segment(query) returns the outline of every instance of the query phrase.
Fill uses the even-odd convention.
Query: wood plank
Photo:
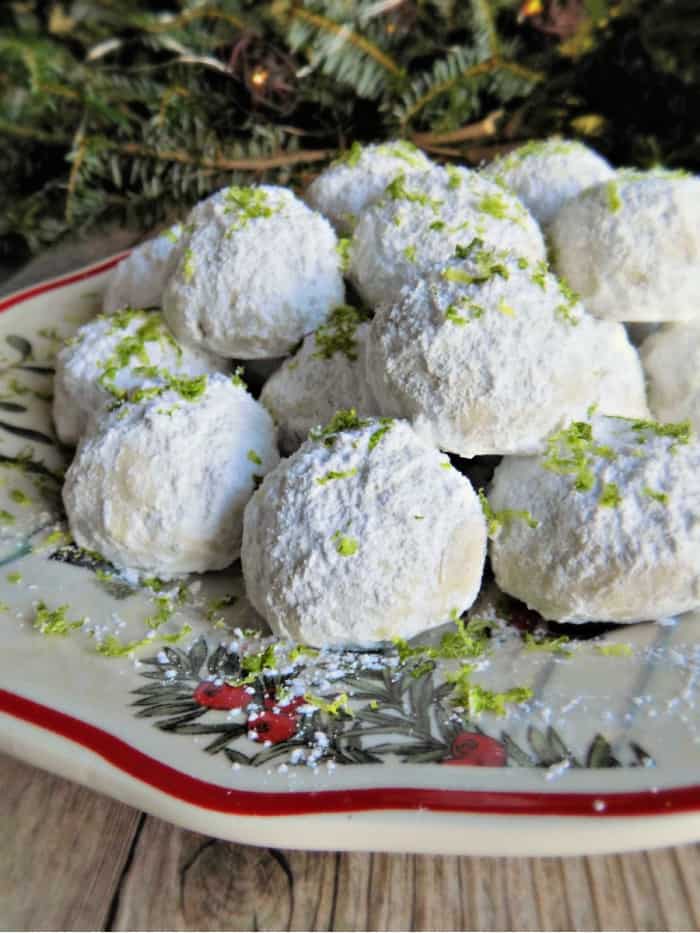
[[[646,853],[655,890],[664,917],[664,928],[670,931],[689,930],[698,926],[698,917],[694,918],[684,887],[683,880],[675,854],[673,849],[662,849]]]
[[[592,892],[598,918],[598,929],[605,931],[636,929],[629,901],[619,856],[597,856],[586,858]]]
[[[3,844],[0,850],[0,923],[2,929],[37,930],[84,930],[103,929],[107,921],[113,896],[126,863],[139,820],[138,811],[4,755],[0,755],[0,824],[3,828]]]
[[[487,859],[462,857],[459,861],[462,890],[465,899],[464,914],[464,930],[499,931],[509,929],[509,918],[505,893],[505,859]]]
[[[564,879],[564,884],[571,929],[585,931],[600,929],[600,924],[593,895],[587,861],[584,857],[568,857],[560,860]]]

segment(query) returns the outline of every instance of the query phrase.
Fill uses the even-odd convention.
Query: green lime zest
[[[455,190],[461,187],[464,178],[455,165],[447,164],[446,169],[448,176],[448,189]]]
[[[318,328],[315,334],[315,342],[317,349],[313,354],[313,358],[330,359],[337,353],[342,353],[350,360],[354,362],[358,359],[358,346],[356,338],[357,327],[369,319],[366,311],[347,305],[340,305],[332,310],[326,322]]]
[[[235,683],[240,686],[252,683],[263,674],[265,670],[274,669],[276,662],[274,645],[269,645],[255,653],[246,655],[241,660],[241,670],[244,676]]]
[[[334,160],[333,165],[346,165],[349,167],[356,167],[359,162],[364,150],[362,145],[356,140],[347,151],[343,153]]]
[[[230,186],[224,196],[224,212],[237,215],[235,222],[227,231],[226,236],[229,237],[239,230],[247,226],[250,221],[261,218],[268,218],[280,209],[275,209],[270,205],[267,192],[257,187],[250,187]]]
[[[195,274],[195,259],[193,250],[190,247],[184,250],[183,259],[183,279],[186,284],[190,284],[194,278]]]
[[[620,193],[618,184],[616,180],[613,179],[606,183],[606,194],[608,207],[611,212],[616,213],[622,208],[622,199]]]
[[[10,525],[15,523],[16,517],[10,512],[5,509],[0,509],[0,525]]]
[[[63,605],[51,611],[44,601],[40,601],[36,607],[33,627],[43,634],[65,636],[71,631],[83,627],[85,619],[70,621],[67,617],[68,605]]]
[[[12,584],[19,584],[22,580],[22,573],[14,571],[7,574],[6,577],[7,581]]]
[[[416,259],[416,245],[409,245],[402,251],[405,257],[410,263],[415,263]]]
[[[409,191],[406,187],[406,177],[405,173],[400,173],[386,186],[385,193],[391,200],[404,200],[420,204],[420,205],[430,207],[433,211],[437,211],[444,203],[442,200],[434,199],[425,193],[421,192]]]
[[[534,695],[530,688],[517,686],[501,692],[493,691],[473,683],[472,676],[474,669],[473,665],[465,664],[459,671],[447,675],[446,680],[454,685],[452,700],[453,705],[463,707],[469,715],[476,716],[486,712],[500,716],[504,716],[508,705],[524,703]]]
[[[247,386],[245,382],[243,377],[244,373],[244,368],[241,366],[237,366],[231,376],[231,381],[234,386],[247,390]]]
[[[350,706],[348,694],[343,692],[330,702],[324,699],[309,693],[304,695],[304,699],[307,704],[315,706],[320,710],[333,717],[337,717],[343,714],[348,716],[352,716],[352,711]]]
[[[350,258],[351,239],[343,237],[339,238],[335,248],[340,260],[341,271],[344,273],[348,270]]]
[[[336,531],[331,538],[335,543],[336,552],[343,557],[349,557],[355,555],[359,549],[359,545],[356,539],[346,535],[340,531]]]
[[[564,279],[559,279],[559,291],[565,300],[555,307],[555,314],[561,319],[572,326],[577,326],[580,322],[580,318],[576,317],[573,310],[580,300],[580,296],[572,289]]]
[[[355,476],[358,472],[358,468],[353,468],[346,471],[329,471],[322,477],[316,478],[316,483],[322,486],[332,481],[348,478]]]
[[[297,645],[288,652],[288,657],[291,661],[295,661],[302,657],[316,657],[320,654],[319,650],[305,645]]]
[[[542,637],[537,637],[528,632],[525,634],[524,643],[525,650],[529,652],[546,652],[565,656],[569,656],[573,653],[565,647],[571,640],[566,636],[562,636],[550,638]]]
[[[603,485],[599,501],[600,506],[615,508],[621,503],[622,499],[617,483],[607,483]]]
[[[668,494],[661,491],[654,490],[648,486],[644,486],[642,490],[644,495],[663,505],[667,505],[669,501],[669,497]]]
[[[624,657],[633,655],[633,650],[631,645],[627,643],[612,643],[610,644],[598,644],[594,646],[597,653],[603,656],[618,657]]]
[[[312,430],[309,435],[309,438],[314,441],[323,440],[324,444],[329,447],[333,445],[336,435],[341,432],[348,430],[356,430],[364,428],[371,424],[371,421],[359,418],[356,409],[352,408],[351,409],[339,410],[328,423],[325,427]]]
[[[548,268],[545,260],[540,260],[535,265],[534,270],[531,276],[532,281],[536,284],[543,290],[547,290],[547,282]]]
[[[380,427],[375,430],[370,436],[368,444],[368,451],[372,451],[379,443],[382,439],[391,429],[394,423],[394,419],[386,417],[383,417],[379,419]]]
[[[253,463],[257,465],[262,465],[263,462],[261,458],[257,453],[257,452],[251,449],[247,453],[247,459]]]
[[[514,520],[520,520],[525,521],[528,526],[533,529],[539,527],[539,521],[534,518],[528,510],[505,509],[498,511],[494,510],[489,501],[483,488],[478,489],[478,495],[482,510],[486,519],[489,538],[494,539],[505,525]]]

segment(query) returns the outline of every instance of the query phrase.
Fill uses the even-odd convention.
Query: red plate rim
[[[617,817],[649,817],[700,810],[700,784],[663,789],[599,794],[592,793],[491,791],[429,788],[380,787],[343,790],[268,792],[245,791],[208,782],[184,773],[149,756],[100,728],[14,693],[0,689],[0,712],[44,729],[88,749],[116,768],[147,785],[183,802],[213,811],[234,815],[270,817],[384,810],[422,810],[498,815],[588,817],[606,819]],[[0,313],[25,301],[61,287],[85,280],[109,270],[129,254],[128,250],[87,268],[21,290],[0,301]]]

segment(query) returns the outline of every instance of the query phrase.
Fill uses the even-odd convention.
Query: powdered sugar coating
[[[342,234],[350,234],[361,212],[380,198],[391,180],[401,172],[408,176],[428,170],[433,163],[416,147],[404,140],[396,140],[376,145],[370,145],[363,147],[356,143],[345,156],[333,163],[312,182],[306,193],[306,199],[311,206],[328,218],[338,232]]]
[[[403,286],[413,286],[428,273],[448,260],[458,244],[468,244],[477,236],[492,248],[509,249],[535,262],[545,257],[545,247],[539,227],[515,196],[474,172],[450,166],[449,170],[438,167],[419,175],[395,179],[383,199],[367,209],[361,216],[351,241],[349,276],[366,302],[372,307],[396,299]]]
[[[226,362],[210,353],[177,345],[159,311],[130,310],[110,317],[100,317],[85,324],[57,355],[54,382],[53,419],[59,439],[65,444],[74,445],[108,404],[114,401],[117,393],[161,384],[162,378],[144,374],[143,367],[155,367],[177,377],[192,377],[225,370]],[[107,386],[100,380],[108,363],[120,345],[138,335],[145,325],[149,338],[140,343],[140,351],[128,356],[128,363],[117,367]]]
[[[177,223],[162,234],[135,247],[112,271],[103,298],[103,312],[110,313],[127,307],[136,308],[160,307],[164,288],[170,272],[177,245],[183,231],[182,225]]]
[[[352,643],[363,644],[399,636],[406,638],[447,621],[453,611],[463,612],[475,600],[481,580],[486,546],[485,522],[478,500],[468,480],[451,468],[444,455],[422,442],[405,422],[395,422],[373,443],[372,438],[384,425],[375,419],[366,426],[334,435],[331,444],[310,440],[268,475],[249,503],[245,512],[242,563],[248,597],[278,635],[317,645]],[[329,480],[330,473],[345,475]]]
[[[208,377],[206,389],[195,401],[187,401],[171,390],[140,404],[129,404],[102,417],[95,431],[84,438],[66,475],[63,496],[71,531],[79,546],[97,551],[117,566],[165,576],[224,568],[239,556],[242,533],[243,510],[254,490],[254,476],[262,476],[279,462],[271,416],[246,391],[221,374]]]
[[[329,358],[322,356],[315,334],[307,337],[298,352],[284,363],[267,381],[259,399],[270,413],[278,426],[280,450],[291,454],[306,439],[311,429],[327,423],[337,410],[353,408],[362,416],[377,414],[377,407],[366,378],[363,357],[370,323],[359,324],[355,334],[355,359],[338,350]]]
[[[621,321],[693,320],[700,314],[700,179],[661,171],[645,172],[620,172],[613,181],[590,188],[564,205],[553,221],[549,231],[554,252],[553,265],[581,295],[589,310],[598,317]]]
[[[581,142],[554,138],[527,143],[484,167],[483,175],[514,192],[541,225],[548,224],[563,205],[588,187],[607,181],[615,176],[614,170],[604,158]]]
[[[382,414],[406,417],[425,440],[464,457],[494,454],[532,453],[542,450],[548,433],[575,417],[583,416],[590,405],[597,404],[607,413],[644,417],[647,413],[643,377],[639,360],[621,325],[600,326],[540,263],[534,266],[511,255],[482,251],[481,273],[489,264],[498,271],[481,283],[467,284],[444,276],[479,276],[479,264],[471,260],[455,261],[403,293],[399,301],[380,308],[373,321],[367,345],[367,376]]]
[[[545,468],[546,457],[505,458],[496,470],[488,500],[494,510],[527,510],[539,524],[536,528],[517,518],[506,521],[489,548],[497,585],[547,618],[564,622],[608,621],[631,622],[662,618],[700,606],[700,446],[695,442],[683,444],[671,437],[658,436],[653,430],[635,430],[632,422],[616,419],[594,418],[592,445],[603,445],[603,455],[589,454],[593,483],[589,491],[576,491],[575,476]],[[605,506],[605,491],[614,484],[620,503]]]
[[[284,356],[294,344],[321,324],[330,310],[345,298],[335,233],[327,220],[309,209],[287,189],[271,186],[251,188],[230,188],[219,191],[195,207],[187,219],[175,266],[166,288],[163,301],[165,316],[174,333],[184,342],[227,356],[244,359]]]
[[[655,417],[665,421],[681,421],[689,419],[696,431],[700,431],[700,322],[665,325],[660,331],[646,338],[640,349],[643,365],[647,375],[650,407]]]

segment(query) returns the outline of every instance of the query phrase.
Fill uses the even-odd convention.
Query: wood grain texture
[[[0,825],[3,830],[3,843],[0,849],[0,927],[4,930],[81,930],[104,929],[108,919],[112,897],[127,861],[130,845],[139,821],[139,812],[83,788],[0,754]]]
[[[8,758],[0,755],[0,826],[4,830],[0,859],[0,929],[37,930],[379,930],[700,930],[700,845],[619,856],[555,859],[490,859],[354,853],[322,853],[260,849],[222,842],[180,829]],[[135,241],[135,234],[116,230],[109,237],[76,244],[35,261],[10,282],[0,283],[0,294],[106,256]]]

